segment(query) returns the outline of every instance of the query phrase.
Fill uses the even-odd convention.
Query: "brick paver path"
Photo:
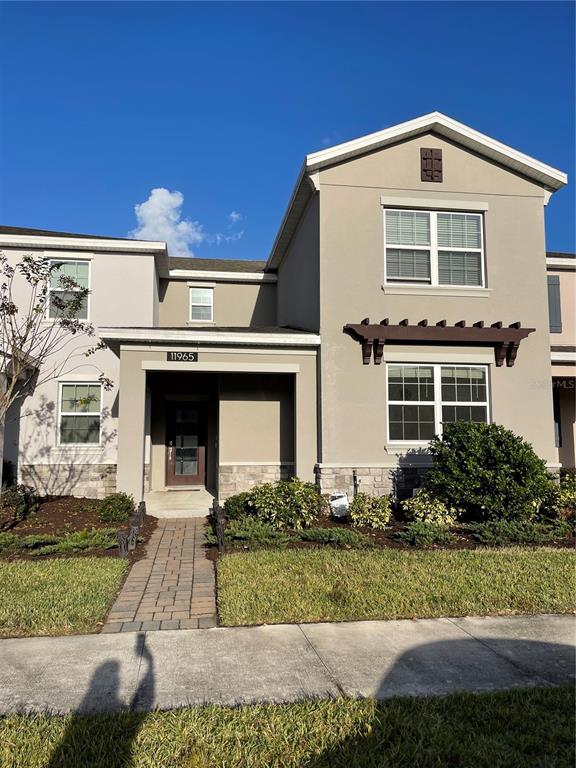
[[[120,632],[165,629],[188,629],[216,627],[215,579],[213,563],[206,558],[204,547],[206,518],[160,520],[148,543],[145,558],[134,563],[118,597],[105,621],[102,632]]]

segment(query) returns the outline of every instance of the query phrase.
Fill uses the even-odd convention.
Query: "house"
[[[6,424],[5,455],[17,468],[19,478],[44,492],[102,496],[118,487],[140,499],[148,492],[205,487],[221,499],[260,482],[297,475],[327,491],[351,491],[355,480],[369,493],[407,492],[430,463],[426,443],[446,422],[461,419],[501,423],[529,441],[551,470],[574,465],[574,385],[575,379],[574,256],[545,251],[544,209],[552,193],[568,183],[565,174],[441,114],[435,113],[306,156],[267,261],[172,258],[165,244],[1,227],[0,247],[15,260],[26,252],[44,253],[91,289],[84,312],[108,346],[88,359],[80,355],[57,380],[36,389],[21,406],[23,418]],[[103,371],[115,384],[105,392],[97,382]]]

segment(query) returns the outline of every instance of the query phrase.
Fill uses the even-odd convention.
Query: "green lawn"
[[[463,768],[572,768],[574,732],[573,692],[569,687],[510,691],[496,694],[460,694],[432,699],[395,699],[384,702],[344,700],[312,702],[289,705],[264,705],[235,708],[210,707],[144,714],[54,717],[13,715],[0,722],[0,765],[4,768],[196,768],[443,768],[454,765]]]
[[[263,551],[227,555],[218,560],[218,605],[221,622],[226,625],[377,619],[525,613],[571,612],[575,607],[575,555],[571,550],[510,548],[503,549],[423,551],[381,550],[359,551],[309,550]]]
[[[89,632],[94,630],[98,621],[104,618],[122,582],[128,568],[127,561],[116,558],[87,558],[49,559],[41,562],[23,561],[0,561],[0,636],[55,635]]]

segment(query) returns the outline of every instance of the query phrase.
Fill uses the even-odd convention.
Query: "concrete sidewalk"
[[[574,680],[576,617],[569,615],[545,615],[541,616],[383,621],[147,632],[47,638],[6,639],[0,641],[0,714],[17,711],[94,712],[129,708],[140,711],[213,703],[227,705],[257,702],[289,702],[307,698],[347,696],[384,698],[401,695],[440,695],[459,690],[492,691],[521,687],[564,684]]]

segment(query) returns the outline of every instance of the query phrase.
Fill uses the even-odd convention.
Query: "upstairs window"
[[[101,397],[102,387],[100,383],[60,383],[60,427],[59,432],[61,445],[87,445],[100,443],[101,413]]]
[[[75,292],[90,288],[90,262],[85,260],[66,260],[59,261],[53,260],[50,263],[51,267],[48,303],[48,317],[53,320],[65,316],[69,317],[70,313],[62,311],[62,302],[69,306]],[[73,316],[77,319],[84,320],[88,319],[88,296],[85,296]],[[63,283],[67,278],[73,280],[77,287],[73,288],[66,287]]]
[[[201,322],[213,322],[213,288],[197,287],[190,287],[190,321]]]
[[[412,284],[483,287],[483,252],[482,215],[478,214],[426,211],[385,210],[385,242],[386,246],[385,269],[385,282],[391,284]]]

